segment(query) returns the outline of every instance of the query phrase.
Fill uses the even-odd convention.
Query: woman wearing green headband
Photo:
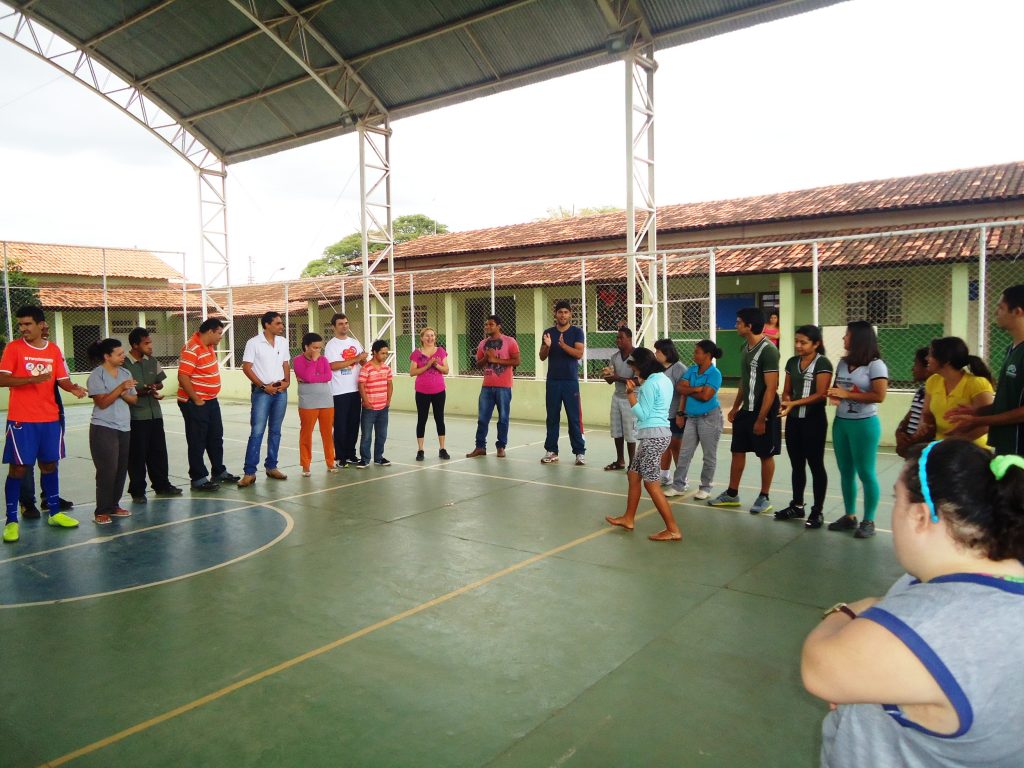
[[[1021,766],[1020,724],[1024,716],[1024,457],[1012,455],[993,457],[985,450],[963,439],[930,443],[907,461],[896,484],[892,528],[896,556],[907,572],[883,597],[836,604],[804,641],[801,675],[809,692],[833,704],[823,723],[821,765],[830,768],[849,766]]]

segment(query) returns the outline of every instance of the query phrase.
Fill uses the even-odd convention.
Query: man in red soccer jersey
[[[61,511],[57,467],[61,455],[64,436],[54,392],[53,381],[61,388],[80,398],[88,394],[84,388],[71,382],[62,354],[57,346],[43,338],[44,313],[38,306],[24,306],[15,312],[21,337],[6,346],[0,359],[0,386],[10,387],[7,427],[3,461],[10,466],[5,486],[6,520],[3,533],[4,543],[18,542],[19,536],[18,506],[22,481],[29,466],[38,463],[41,476],[40,482],[48,503],[50,527],[75,528],[79,522]]]

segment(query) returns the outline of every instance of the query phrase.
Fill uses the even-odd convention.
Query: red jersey
[[[54,385],[57,380],[70,378],[60,349],[53,342],[45,342],[42,348],[34,347],[21,338],[8,343],[0,360],[0,372],[10,374],[19,378],[26,378],[47,371],[52,372],[52,378],[43,382],[9,388],[8,420],[30,423],[58,422],[59,414],[54,393]]]
[[[388,406],[388,383],[393,378],[391,368],[386,365],[378,365],[371,360],[362,366],[359,376],[359,383],[363,386],[366,398],[370,404],[370,410],[381,410]]]
[[[200,342],[200,335],[197,331],[181,350],[179,364],[178,373],[190,376],[195,393],[204,401],[215,399],[219,394],[221,387],[221,382],[218,362],[214,348],[205,346]],[[179,387],[177,398],[181,403],[190,399],[184,389]]]

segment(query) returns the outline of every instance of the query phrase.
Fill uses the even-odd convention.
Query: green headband
[[[1024,470],[1024,457],[1017,455],[1001,455],[994,458],[990,464],[991,471],[997,480],[1001,481],[1010,467],[1015,466]]]

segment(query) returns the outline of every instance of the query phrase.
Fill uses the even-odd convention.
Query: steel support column
[[[390,144],[391,131],[388,119],[384,117],[360,123],[358,130],[359,138],[361,223],[362,241],[364,344],[367,348],[377,339],[387,339],[390,348],[389,362],[394,358],[396,351],[394,251],[391,197]],[[370,244],[382,245],[381,249],[374,252],[371,262]]]
[[[627,219],[626,237],[628,322],[636,323],[635,344],[640,345],[651,342],[658,337],[658,297],[657,216],[655,197],[654,127],[654,74],[658,66],[653,57],[653,43],[635,47],[625,56],[625,106],[627,153],[626,205]]]
[[[221,364],[226,358],[229,367],[234,368],[233,294],[230,285],[230,269],[228,246],[226,188],[227,168],[222,164],[218,170],[197,169],[197,189],[200,226],[200,241],[202,300],[202,315],[209,318],[212,309],[223,318],[227,325],[228,345],[217,349]],[[210,286],[223,285],[226,291],[226,307],[218,303],[210,293]]]

